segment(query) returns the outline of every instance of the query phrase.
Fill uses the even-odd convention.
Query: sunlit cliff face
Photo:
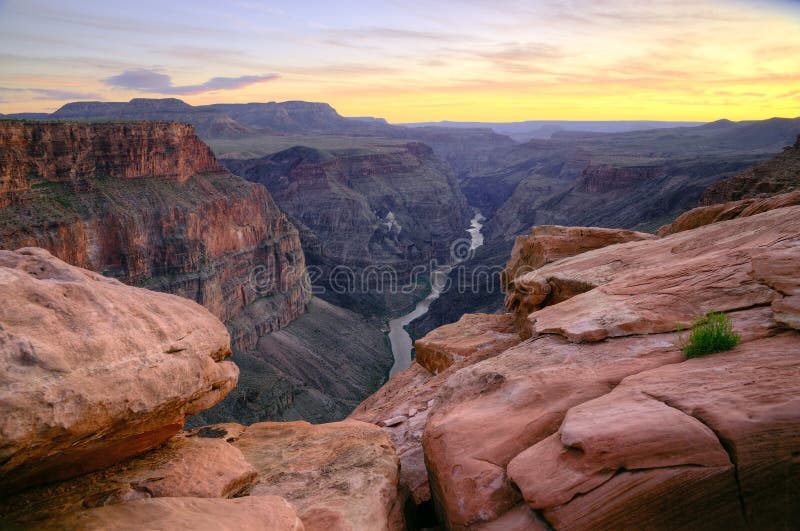
[[[675,120],[750,119],[800,115],[800,10],[795,2],[714,0],[658,0],[646,3],[630,0],[515,1],[431,0],[416,2],[252,2],[234,2],[222,9],[216,2],[138,2],[134,5],[95,1],[64,3],[0,0],[0,113],[53,110],[68,101],[90,99],[118,101],[138,97],[179,97],[192,104],[300,99],[329,102],[346,116],[379,115],[395,122],[438,120],[504,121],[530,119],[656,119]]]

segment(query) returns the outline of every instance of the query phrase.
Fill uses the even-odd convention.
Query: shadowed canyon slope
[[[440,264],[451,262],[451,243],[462,237],[470,215],[456,179],[446,165],[437,158],[428,146],[418,143],[407,143],[364,153],[330,152],[304,147],[292,148],[260,159],[248,160],[224,159],[226,166],[249,181],[263,184],[299,229],[308,263],[316,268],[311,281],[325,290],[321,297],[365,314],[393,314],[408,307],[424,288],[424,277],[415,278],[411,271],[416,266],[428,266],[433,259]],[[382,284],[385,272],[396,272],[396,282],[388,281]],[[405,293],[399,292],[399,287],[408,285],[412,288]]]
[[[739,529],[796,527],[800,514],[790,501],[800,488],[796,456],[800,448],[800,412],[797,383],[800,372],[797,298],[800,293],[800,207],[775,204],[772,209],[659,238],[645,234],[593,228],[538,227],[528,236],[519,238],[504,278],[508,291],[506,303],[512,315],[467,315],[417,341],[418,361],[394,378],[355,411],[352,417],[382,425],[400,452],[402,480],[417,505],[432,499],[442,523],[451,529],[481,528],[504,529],[673,528],[687,526]],[[732,350],[687,360],[680,348],[682,334],[675,328],[712,309],[727,312],[742,342]]]

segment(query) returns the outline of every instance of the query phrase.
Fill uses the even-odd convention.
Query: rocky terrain
[[[401,456],[401,483],[421,512],[433,506],[441,523],[451,529],[502,529],[673,528],[691,526],[714,528],[793,528],[800,520],[800,514],[790,501],[800,488],[796,456],[800,448],[800,406],[797,402],[800,365],[797,358],[800,279],[796,265],[800,246],[800,208],[776,196],[771,204],[733,219],[703,224],[660,238],[647,234],[601,229],[541,227],[518,239],[503,280],[507,288],[507,315],[467,315],[417,341],[417,361],[362,404],[351,417],[383,426]],[[711,309],[728,313],[742,342],[731,351],[688,360],[681,349],[682,328]]]
[[[306,271],[297,233],[263,188],[246,183],[221,167],[207,146],[196,137],[191,126],[164,122],[82,124],[2,122],[0,128],[4,208],[0,209],[0,247],[10,249],[27,246],[43,247],[72,264],[90,269],[132,284],[186,296],[207,307],[230,328],[235,349],[252,349],[260,335],[280,328],[304,311],[308,296],[301,285]],[[252,274],[258,265],[265,269],[266,278]]]
[[[340,419],[382,383],[392,359],[378,326],[334,307],[315,305],[320,324],[299,324],[286,337],[267,339],[269,333],[284,328],[305,312],[311,295],[298,233],[262,186],[251,184],[225,170],[189,125],[158,122],[119,123],[15,122],[0,122],[0,248],[43,247],[63,260],[130,284],[184,296],[205,306],[228,326],[236,360],[243,367],[242,384],[217,408],[205,414],[209,419],[251,421],[307,418],[318,421]],[[329,323],[334,315],[341,318],[343,328],[359,338],[348,350],[341,347],[341,337],[328,324],[320,334],[321,322]],[[275,355],[277,338],[283,338],[280,357]],[[341,367],[331,368],[333,360],[342,362]],[[335,381],[325,374],[339,374]]]
[[[746,197],[746,189],[756,196],[767,196],[797,188],[797,148],[788,149],[772,161],[770,157],[795,141],[800,128],[799,119],[773,119],[753,122],[720,121],[697,127],[685,127],[615,134],[557,133],[549,140],[534,140],[511,148],[492,150],[470,174],[462,177],[462,188],[470,204],[478,207],[489,219],[484,228],[487,245],[465,265],[470,270],[493,270],[510,257],[514,237],[528,232],[531,226],[547,224],[612,227],[652,232],[698,204],[730,201]],[[495,279],[490,290],[478,285],[464,293],[443,293],[425,316],[409,325],[416,337],[421,337],[435,326],[452,322],[463,312],[493,312],[502,308],[502,294]]]
[[[230,338],[223,324],[202,306],[184,298],[132,287],[62,262],[43,249],[29,248],[0,252],[0,286],[7,302],[0,310],[3,368],[0,372],[0,434],[0,528],[51,529],[220,528],[294,530],[360,529],[401,530],[404,526],[398,491],[398,457],[383,430],[355,420],[314,426],[304,422],[208,425],[193,431],[180,431],[186,418],[216,404],[236,385],[238,369],[230,360]]]
[[[699,202],[703,205],[708,205],[753,198],[767,197],[796,190],[800,187],[800,135],[793,146],[786,147],[783,152],[768,161],[750,168],[731,178],[719,181],[708,187]]]
[[[412,274],[415,266],[423,266],[426,273],[432,260],[442,264],[451,262],[451,243],[462,237],[470,215],[456,179],[448,167],[437,158],[428,146],[418,143],[409,143],[385,151],[364,153],[330,152],[303,147],[292,148],[260,159],[248,160],[224,159],[223,163],[232,171],[250,181],[263,184],[298,228],[308,263],[314,268],[311,280],[320,290],[320,297],[367,315],[390,315],[406,309],[427,289],[424,276]]]

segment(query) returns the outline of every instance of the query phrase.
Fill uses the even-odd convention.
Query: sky
[[[796,0],[542,0],[238,1],[0,0],[0,113],[30,111],[51,112],[67,102],[79,100],[124,101],[137,97],[176,97],[195,105],[207,103],[300,100],[329,102],[344,116],[379,116],[395,123],[447,120],[469,121],[574,120],[735,120],[800,116],[800,3]]]

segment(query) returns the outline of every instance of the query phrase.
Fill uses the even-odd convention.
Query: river
[[[418,302],[415,308],[409,313],[389,321],[390,328],[389,337],[395,362],[390,372],[390,377],[407,368],[411,365],[412,357],[413,341],[405,328],[410,322],[426,313],[429,309],[431,303],[439,297],[441,290],[446,284],[447,276],[453,266],[449,265],[434,270],[431,274],[431,291],[428,296]],[[481,231],[485,218],[477,212],[470,222],[470,228],[466,230],[470,236],[470,250],[474,251],[484,243],[484,238]]]

